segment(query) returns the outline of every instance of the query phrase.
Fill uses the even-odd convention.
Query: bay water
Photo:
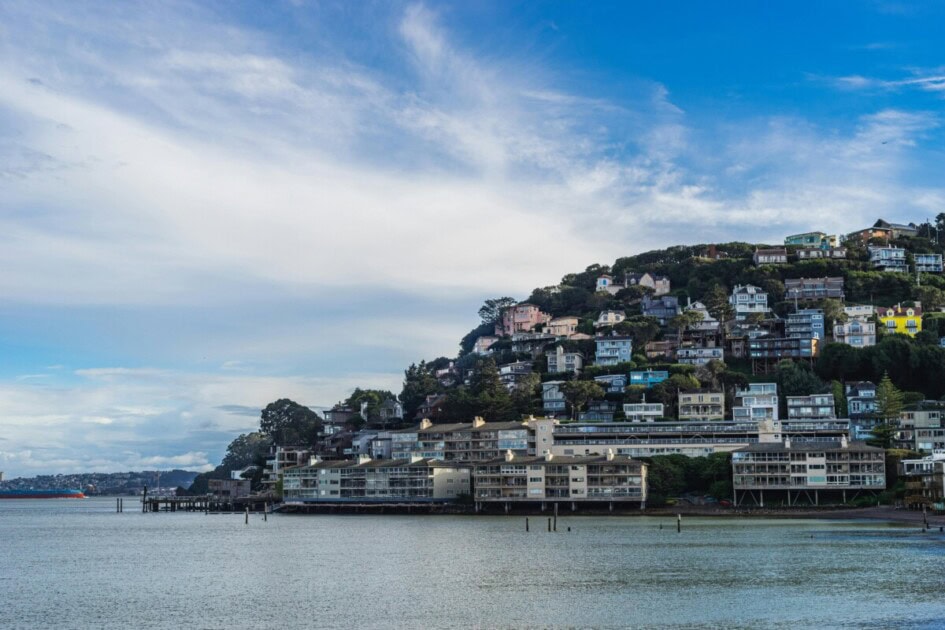
[[[141,513],[134,498],[125,498],[125,513],[115,514],[115,499],[0,501],[0,628],[535,628],[582,627],[773,628],[945,627],[945,534],[923,533],[914,525],[875,522],[684,517],[682,534],[671,518],[559,516],[557,533],[546,532],[546,519],[532,516],[528,533],[522,516],[325,515],[303,516],[252,514],[247,525],[242,514]]]

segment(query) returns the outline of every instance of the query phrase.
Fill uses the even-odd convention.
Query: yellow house
[[[876,309],[879,320],[883,324],[887,333],[901,333],[913,336],[922,330],[922,311],[920,306],[910,307],[894,306],[896,307],[877,307]]]

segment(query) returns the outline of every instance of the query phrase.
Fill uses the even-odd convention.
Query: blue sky
[[[801,3],[345,2],[197,3],[9,2],[0,5],[0,468],[10,476],[69,471],[211,466],[232,437],[255,426],[258,408],[283,395],[312,406],[330,406],[358,385],[398,390],[403,368],[413,360],[453,354],[485,297],[523,296],[587,265],[670,244],[725,240],[774,241],[800,230],[850,231],[877,219],[920,220],[944,211],[945,4],[895,2]]]

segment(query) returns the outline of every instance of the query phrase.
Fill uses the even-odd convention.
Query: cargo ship
[[[23,490],[0,490],[0,500],[5,499],[50,499],[61,498],[80,499],[87,497],[81,490],[75,489],[49,489],[43,490],[25,489]]]

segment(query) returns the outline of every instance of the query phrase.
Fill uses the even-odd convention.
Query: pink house
[[[542,312],[538,306],[528,303],[521,303],[503,310],[501,318],[495,324],[495,334],[501,336],[521,332],[531,332],[538,324],[546,324],[551,320],[551,316]]]

